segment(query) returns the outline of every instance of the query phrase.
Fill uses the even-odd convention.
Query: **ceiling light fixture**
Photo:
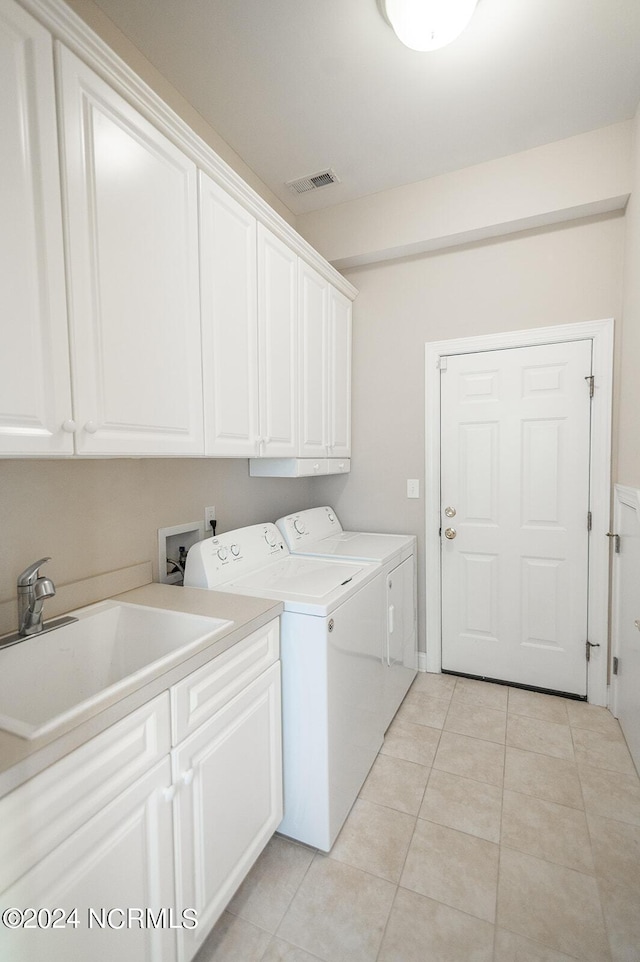
[[[416,51],[425,52],[441,48],[454,41],[465,29],[473,16],[478,0],[378,0],[386,18],[401,41],[408,47]]]

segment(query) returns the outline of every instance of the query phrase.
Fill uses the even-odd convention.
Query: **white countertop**
[[[0,798],[12,790],[180,680],[280,614],[284,605],[276,601],[200,589],[152,583],[115,596],[114,600],[169,610],[224,619],[234,623],[213,638],[209,646],[190,656],[167,671],[160,666],[157,676],[140,684],[140,687],[122,697],[115,696],[112,702],[93,716],[60,735],[28,740],[0,730]]]

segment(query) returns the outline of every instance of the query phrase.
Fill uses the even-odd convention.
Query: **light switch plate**
[[[407,498],[411,498],[416,499],[420,497],[419,490],[419,479],[407,479]]]

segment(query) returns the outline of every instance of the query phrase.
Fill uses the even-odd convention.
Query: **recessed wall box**
[[[158,529],[158,579],[159,583],[177,584],[181,585],[183,581],[183,574],[173,562],[180,562],[180,549],[184,548],[186,553],[192,545],[205,538],[204,521],[195,521],[187,523]]]

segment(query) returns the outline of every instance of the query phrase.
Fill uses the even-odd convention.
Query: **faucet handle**
[[[17,587],[26,587],[34,584],[38,576],[38,572],[40,567],[51,559],[50,557],[45,557],[30,565],[18,576],[17,583]]]

